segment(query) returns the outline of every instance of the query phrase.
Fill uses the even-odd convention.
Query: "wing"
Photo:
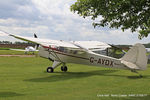
[[[55,47],[60,47],[67,48],[69,50],[73,50],[84,51],[85,53],[86,49],[85,51],[84,49],[77,46],[69,42],[64,41],[60,40],[56,40],[42,39],[37,38],[27,37],[16,35],[1,31],[0,30],[0,34],[5,34],[9,36],[11,36],[18,39],[25,41],[31,42],[34,43],[42,45],[40,46],[48,47],[46,48],[57,46]]]
[[[11,49],[9,50],[20,51],[25,51],[27,50],[19,49]]]
[[[52,45],[57,46],[59,46],[69,48],[79,48],[77,46],[73,45],[70,43],[64,41],[54,40],[41,39],[37,38],[25,37],[17,35],[10,34],[10,36],[14,37],[18,39],[30,42],[38,44],[45,46],[54,46]]]
[[[107,48],[111,48],[111,46],[105,43],[97,41],[74,41],[76,42],[72,42],[75,44],[82,47],[82,48],[86,48],[85,49],[93,51],[104,50]]]

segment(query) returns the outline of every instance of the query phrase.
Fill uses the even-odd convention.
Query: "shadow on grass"
[[[129,76],[119,75],[103,75],[105,76],[109,76],[122,77],[130,79],[144,79],[148,78],[146,79],[150,78],[150,75],[146,75],[142,76],[142,77],[137,74],[138,75],[133,76]]]
[[[141,77],[137,75],[136,76],[132,76],[118,75],[110,74],[108,73],[113,73],[119,71],[117,70],[100,70],[96,71],[82,72],[56,72],[54,73],[59,75],[53,75],[46,77],[41,78],[37,78],[27,79],[23,81],[38,82],[51,82],[62,81],[72,79],[77,79],[87,77],[98,75],[99,76],[108,76],[121,77],[131,79],[137,79],[150,78],[150,76],[145,76]]]
[[[143,77],[136,75],[138,76],[129,76],[126,78],[133,79],[139,79],[144,78],[148,78],[148,76],[141,76]],[[150,77],[150,76],[149,75],[149,77]]]
[[[62,72],[54,72],[59,74],[58,75],[54,75],[47,77],[40,78],[36,78],[24,80],[24,81],[37,82],[49,82],[62,81],[71,79],[75,79],[73,78],[77,79],[85,77],[88,77],[96,75],[102,76],[109,73],[117,72],[119,70],[99,70],[97,71],[83,72],[64,72],[66,73]]]
[[[13,92],[0,92],[0,98],[3,97],[12,97],[19,96],[23,96],[25,94],[20,94]]]

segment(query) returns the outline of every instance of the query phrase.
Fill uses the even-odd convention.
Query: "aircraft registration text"
[[[90,61],[91,63],[95,63],[104,65],[113,67],[114,62],[110,60],[103,59],[99,58],[100,59],[95,59],[94,57],[90,57]]]

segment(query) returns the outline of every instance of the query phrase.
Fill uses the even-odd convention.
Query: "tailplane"
[[[146,50],[144,46],[145,45],[143,45],[139,43],[136,44],[125,54],[126,55],[121,58],[121,63],[122,63],[130,69],[133,70],[146,70],[147,66],[147,59],[148,61],[146,54]]]

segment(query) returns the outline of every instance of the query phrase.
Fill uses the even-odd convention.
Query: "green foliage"
[[[33,44],[35,43],[27,42],[21,42],[17,41],[13,44]]]
[[[0,57],[0,100],[149,100],[150,96],[149,91],[150,91],[148,87],[150,87],[149,81],[150,77],[150,65],[148,65],[148,70],[139,72],[145,77],[139,79],[138,75],[127,70],[117,70],[106,68],[89,66],[74,64],[67,64],[69,71],[65,73],[60,71],[60,67],[59,67],[55,69],[55,73],[47,73],[45,72],[47,67],[52,63],[45,59],[37,57],[30,58],[14,57]],[[135,97],[137,96],[129,97],[99,97],[96,95],[102,95],[104,94],[110,94],[108,95],[115,94],[117,95],[122,94],[147,94],[147,96]]]
[[[90,16],[92,20],[98,19],[100,15],[101,17],[102,15],[102,19],[99,19],[99,22],[94,22],[93,25],[94,27],[99,26],[97,27],[104,26],[108,26],[111,28],[121,28],[123,31],[127,29],[131,29],[132,32],[137,31],[139,31],[139,38],[147,37],[150,32],[150,1],[148,0],[77,0],[77,2],[71,6],[71,11],[76,12],[81,16],[85,17],[89,17]]]
[[[12,44],[12,42],[8,41],[0,41],[0,44]]]
[[[146,44],[143,45],[147,48],[150,48],[150,43],[148,43]]]
[[[9,41],[0,41],[0,44],[33,44],[35,43],[28,42],[24,42],[16,41],[13,43]]]

